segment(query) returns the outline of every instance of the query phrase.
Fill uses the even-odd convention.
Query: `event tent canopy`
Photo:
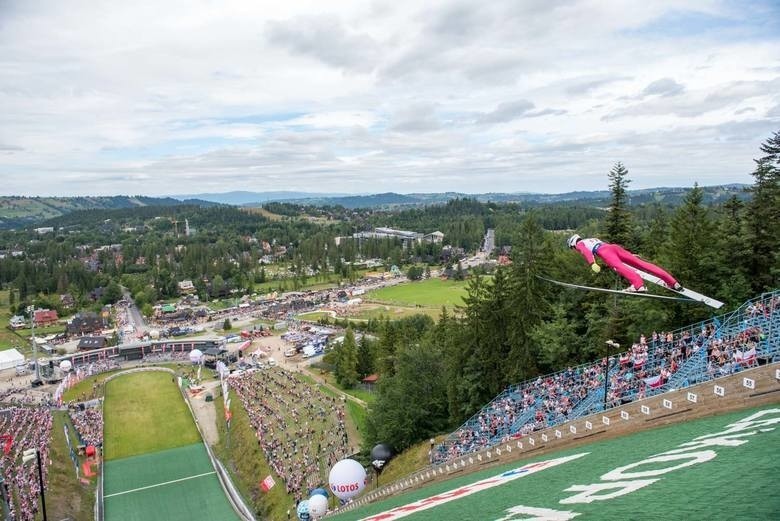
[[[0,370],[5,369],[12,368],[24,363],[25,362],[25,358],[18,350],[14,349],[7,349],[9,350],[0,351]]]

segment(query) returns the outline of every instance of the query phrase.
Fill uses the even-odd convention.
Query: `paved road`
[[[129,292],[125,291],[124,294],[124,298],[128,303],[128,316],[130,321],[130,325],[134,326],[136,331],[143,331],[147,329],[147,325],[145,322],[143,317]]]

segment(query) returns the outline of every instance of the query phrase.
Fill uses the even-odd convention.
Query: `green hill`
[[[86,197],[40,197],[0,196],[0,229],[20,228],[32,225],[79,210],[100,209],[118,209],[148,206],[170,206],[186,204],[213,204],[195,200],[183,201],[171,198],[158,198],[142,196],[108,196]]]

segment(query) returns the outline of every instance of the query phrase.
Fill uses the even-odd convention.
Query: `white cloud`
[[[760,142],[780,126],[780,38],[761,21],[717,0],[696,2],[498,0],[480,4],[465,0],[399,1],[194,2],[74,2],[41,4],[19,0],[0,4],[0,169],[4,194],[179,193],[183,190],[292,189],[363,192],[397,190],[552,191],[605,188],[605,173],[617,159],[628,165],[635,186],[746,181]],[[709,29],[701,20],[728,25],[724,30]]]
[[[685,90],[684,86],[678,83],[671,78],[662,78],[647,85],[642,92],[642,96],[649,96],[656,95],[666,97],[674,96],[680,94]]]

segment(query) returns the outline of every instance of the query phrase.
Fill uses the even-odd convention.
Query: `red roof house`
[[[56,310],[43,309],[39,309],[34,311],[34,321],[37,326],[46,326],[58,323],[59,318]]]

